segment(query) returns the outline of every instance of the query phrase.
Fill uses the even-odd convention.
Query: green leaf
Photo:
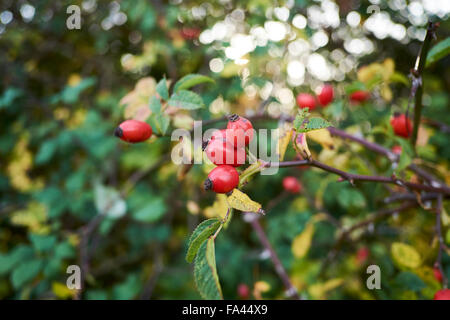
[[[23,91],[20,89],[12,87],[11,87],[4,91],[2,95],[0,95],[0,109],[10,107],[14,100],[23,95]]]
[[[222,290],[220,285],[216,267],[214,243],[214,238],[210,238],[202,244],[195,259],[194,270],[194,277],[197,288],[201,296],[205,299],[212,300],[216,300],[223,299]]]
[[[331,123],[324,119],[316,117],[312,117],[314,118],[310,118],[309,120],[304,127],[305,128],[299,128],[301,129],[297,132],[303,133],[308,132],[314,130],[322,129],[331,126]]]
[[[160,113],[161,109],[162,106],[159,98],[155,96],[152,96],[149,101],[149,107],[153,114],[154,113]]]
[[[202,98],[197,94],[193,92],[185,90],[180,90],[172,95],[168,102],[169,105],[183,109],[190,110],[198,109],[204,107],[204,104]]]
[[[48,236],[36,234],[29,234],[30,241],[32,242],[33,246],[37,251],[42,252],[48,251],[52,249],[55,245],[57,241],[57,240],[56,236]]]
[[[48,140],[43,143],[39,149],[35,159],[35,162],[37,165],[46,163],[51,159],[57,148],[57,142],[54,140]]]
[[[174,87],[174,92],[177,92],[181,90],[185,90],[202,83],[215,83],[215,81],[211,78],[203,75],[197,74],[190,74],[185,76],[178,81],[177,82]]]
[[[119,192],[113,188],[107,187],[100,184],[96,184],[94,189],[95,203],[97,209],[99,214],[103,214],[112,219],[117,219],[125,215],[127,207],[126,208],[126,203],[122,198]]]
[[[43,265],[43,261],[38,259],[30,260],[22,263],[16,268],[14,270],[11,275],[11,280],[14,288],[16,289],[20,288],[35,278],[39,273],[42,269]]]
[[[167,100],[169,99],[169,94],[166,79],[164,78],[160,80],[156,86],[156,91],[160,96],[162,99]]]
[[[165,214],[167,210],[167,206],[162,198],[151,198],[146,205],[133,213],[133,218],[138,221],[149,223],[155,222],[161,218]]]
[[[352,83],[345,87],[345,90],[346,94],[350,94],[356,91],[362,90],[366,90],[366,87],[364,83],[357,81],[352,82]]]
[[[163,113],[156,113],[151,115],[148,121],[152,127],[152,128],[156,129],[157,133],[161,135],[165,135],[169,127],[170,121],[170,117]]]
[[[189,240],[188,245],[188,250],[186,256],[186,261],[190,263],[193,261],[200,247],[210,236],[214,234],[219,227],[221,223],[219,219],[208,219],[208,220],[201,222],[193,232]]]
[[[307,118],[310,114],[309,112],[309,108],[303,108],[299,110],[294,120],[293,125],[294,129],[299,133],[304,124],[307,119]]]
[[[402,138],[396,137],[396,142],[401,145],[402,151],[400,155],[397,167],[396,167],[394,171],[398,173],[402,171],[412,163],[412,160],[414,156],[414,152],[412,147],[410,141]]]
[[[419,291],[426,287],[426,286],[422,279],[413,273],[406,271],[400,273],[399,274],[395,279],[395,283],[400,287],[402,287],[402,289],[415,291]]]
[[[441,41],[432,48],[429,52],[427,56],[426,63],[426,67],[427,67],[450,54],[450,37],[445,38],[447,39]]]

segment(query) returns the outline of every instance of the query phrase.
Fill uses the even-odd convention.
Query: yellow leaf
[[[314,232],[314,224],[312,223],[308,223],[306,227],[300,234],[295,237],[292,243],[291,249],[293,254],[296,258],[303,258],[307,253],[311,245],[312,239]]]
[[[68,84],[68,86],[74,87],[78,85],[81,81],[81,76],[78,74],[74,73],[69,76],[67,84]]]
[[[387,84],[385,85],[383,85],[380,90],[380,93],[383,99],[388,102],[392,100],[393,95],[391,90]]]
[[[49,232],[49,226],[45,223],[47,223],[47,208],[42,204],[38,202],[33,201],[27,204],[27,208],[16,211],[11,214],[11,223],[15,225],[28,227],[32,232],[42,234]]]
[[[415,248],[409,245],[398,242],[394,242],[391,247],[391,253],[393,261],[400,267],[406,267],[404,268],[414,269],[419,267],[422,263],[420,255]]]
[[[245,212],[252,212],[264,214],[264,212],[261,207],[261,204],[258,203],[252,200],[244,193],[237,189],[234,189],[231,195],[227,197],[227,199],[228,205],[232,208]]]
[[[277,154],[279,158],[279,161],[283,161],[286,150],[289,144],[289,142],[292,136],[292,129],[290,125],[285,124],[283,127],[278,128],[279,138],[278,137],[277,150]]]
[[[56,297],[60,298],[61,299],[65,299],[70,298],[75,296],[76,292],[76,290],[72,289],[70,289],[64,284],[57,282],[53,282],[52,285],[52,290]]]
[[[312,285],[310,287],[308,290],[309,294],[315,299],[321,299],[325,298],[325,294],[330,291],[340,286],[344,281],[344,280],[340,278],[335,278],[337,279],[332,279],[325,282]]]
[[[224,194],[216,194],[216,199],[212,206],[205,208],[204,213],[204,215],[208,218],[213,218],[215,217],[224,218],[227,212],[229,207],[228,208],[227,196]]]
[[[334,149],[334,142],[329,131],[325,128],[324,129],[314,130],[307,133],[307,137],[320,144],[323,148],[328,149]]]

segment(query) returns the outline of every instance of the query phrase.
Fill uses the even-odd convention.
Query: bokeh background
[[[188,237],[197,224],[207,217],[224,215],[223,205],[201,187],[211,166],[206,164],[186,168],[172,164],[170,132],[176,128],[192,128],[193,120],[218,118],[233,112],[252,117],[265,100],[265,112],[273,118],[296,111],[295,96],[301,92],[314,93],[325,81],[334,85],[337,99],[320,113],[337,127],[379,143],[388,148],[404,142],[393,135],[388,122],[394,111],[405,112],[410,90],[409,74],[426,33],[427,20],[440,21],[437,42],[449,37],[450,2],[445,0],[382,0],[198,1],[128,0],[42,1],[2,0],[0,4],[0,289],[1,299],[198,299],[191,267],[184,259]],[[419,207],[352,234],[334,259],[322,265],[334,246],[339,227],[327,220],[313,219],[324,212],[342,225],[350,226],[382,207],[388,190],[371,182],[355,188],[337,181],[336,176],[315,170],[292,168],[280,170],[279,175],[255,177],[244,191],[269,210],[261,222],[290,277],[302,297],[320,299],[429,299],[441,285],[431,275],[437,252],[434,230],[434,214]],[[217,267],[225,298],[239,299],[238,285],[247,285],[251,298],[285,298],[282,284],[250,225],[236,211],[231,222],[216,240]],[[171,84],[189,73],[203,74],[215,79],[215,84],[194,87],[206,106],[199,110],[170,112],[166,116],[168,129],[165,135],[140,144],[129,145],[112,136],[115,126],[126,118],[146,118],[149,114],[148,102],[159,80],[165,76]],[[418,152],[422,165],[447,182],[450,151],[448,139],[450,72],[448,56],[425,69],[424,116],[429,120],[420,137]],[[333,151],[319,143],[309,145],[316,158],[344,170],[360,173],[392,174],[388,161],[359,146],[336,141]],[[391,256],[393,242],[409,243],[420,256],[419,264],[406,269]],[[76,264],[86,270],[82,293],[66,288],[67,266]],[[294,255],[293,240],[316,220],[311,242],[302,258]],[[382,269],[382,290],[371,291],[366,288],[366,266],[377,263]],[[362,85],[370,89],[373,98],[363,105],[350,105],[347,92]],[[66,25],[68,5],[81,7],[81,30],[69,30]],[[283,192],[282,179],[288,175],[298,177],[304,189],[298,196]],[[374,74],[365,77],[356,71],[362,66],[374,63]],[[257,121],[255,128],[277,128],[277,121]],[[443,227],[446,242],[450,244],[449,215]],[[443,253],[444,270],[450,277],[450,257]],[[287,150],[286,159],[295,157],[293,150]]]

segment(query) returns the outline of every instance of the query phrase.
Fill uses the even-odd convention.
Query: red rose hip
[[[246,153],[244,148],[239,148],[235,149],[225,141],[226,140],[221,138],[217,138],[209,141],[206,146],[205,151],[208,157],[214,164],[218,165],[225,164],[237,167],[245,163],[246,159]]]
[[[150,125],[145,122],[140,121],[136,120],[126,120],[119,125],[114,131],[114,135],[122,140],[127,142],[134,143],[142,142],[146,140],[151,137],[152,133],[152,129]]]
[[[229,117],[229,120],[227,125],[226,136],[227,142],[235,148],[240,148],[248,145],[253,138],[253,127],[251,122],[247,119],[236,114],[234,114]]]
[[[204,183],[204,190],[211,190],[217,193],[227,193],[231,191],[238,186],[239,182],[239,175],[236,169],[229,165],[220,165],[212,170],[209,174],[207,178]]]
[[[367,101],[370,97],[370,93],[367,91],[359,90],[350,94],[350,100],[355,103],[359,103]]]
[[[437,291],[434,296],[433,300],[450,300],[450,289],[444,289]]]
[[[333,101],[334,95],[334,91],[332,86],[328,84],[327,84],[323,86],[317,98],[322,107],[324,107],[326,106]]]
[[[408,138],[412,132],[412,123],[410,119],[405,116],[407,115],[403,114],[395,113],[393,117],[392,119],[391,117],[390,123],[394,131],[395,135],[400,136],[406,138]]]
[[[316,106],[316,100],[314,96],[310,94],[306,93],[299,93],[296,98],[297,104],[300,108],[309,108],[310,111],[314,110]]]
[[[300,183],[296,178],[292,176],[288,176],[283,179],[283,188],[287,191],[294,194],[301,192],[302,188],[301,184]]]

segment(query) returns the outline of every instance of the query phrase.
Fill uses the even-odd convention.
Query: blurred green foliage
[[[65,1],[32,1],[34,12],[31,19],[27,17],[25,2],[7,0],[0,3],[0,12],[12,12],[12,21],[0,24],[0,123],[0,299],[134,299],[138,298],[175,299],[199,299],[191,267],[184,259],[190,234],[205,217],[209,217],[215,196],[201,189],[211,165],[195,165],[185,174],[186,167],[173,165],[168,157],[174,144],[169,137],[173,129],[190,127],[193,120],[217,118],[232,112],[254,115],[263,99],[259,92],[269,83],[278,88],[288,88],[292,94],[310,92],[323,82],[307,73],[303,85],[287,84],[287,63],[291,56],[282,50],[293,40],[271,41],[246,54],[247,64],[236,63],[224,53],[229,41],[202,44],[194,34],[212,28],[216,22],[231,17],[238,7],[245,15],[245,20],[236,18],[244,34],[253,26],[263,26],[277,7],[289,6],[289,22],[297,12],[307,17],[308,8],[321,6],[315,1],[225,1]],[[390,194],[383,186],[372,183],[358,184],[356,188],[328,173],[313,169],[287,168],[272,176],[257,176],[243,189],[251,198],[270,209],[261,222],[271,242],[299,293],[305,298],[356,299],[430,299],[441,285],[429,274],[438,253],[434,230],[435,213],[418,207],[379,222],[369,232],[357,231],[341,246],[335,259],[321,269],[339,234],[338,228],[327,220],[313,220],[320,213],[327,213],[345,227],[363,220],[384,206],[383,199]],[[409,92],[407,76],[419,49],[420,41],[410,38],[401,42],[389,37],[379,39],[365,30],[375,49],[365,55],[345,54],[352,64],[341,80],[332,79],[337,97],[331,105],[317,112],[335,126],[390,148],[399,143],[406,151],[410,144],[394,136],[388,121],[393,112],[406,110]],[[265,298],[284,298],[284,289],[268,257],[248,223],[243,220],[240,212],[234,212],[232,220],[215,241],[216,264],[224,298],[238,298],[237,285],[244,283]],[[450,123],[449,102],[450,77],[449,58],[435,53],[436,60],[425,72],[424,131],[417,150],[421,165],[449,184],[449,133],[433,123]],[[335,148],[330,150],[315,142],[309,143],[314,158],[343,170],[363,174],[393,175],[394,170],[388,160],[353,143],[334,140]],[[113,136],[114,127],[142,105],[153,113],[148,119],[158,136],[143,144],[127,145]],[[345,18],[350,11],[358,12],[363,22],[368,18],[366,2],[338,1],[341,23],[339,27],[323,27],[330,39],[326,46],[310,50],[329,58],[335,49],[343,50],[343,40],[335,36],[338,28],[347,33]],[[358,78],[357,67],[376,62],[381,63],[391,57],[397,73],[389,78],[368,83]],[[412,269],[396,264],[391,257],[391,245],[398,242],[410,244],[420,255],[420,264]],[[83,254],[88,256],[89,269],[85,277],[85,287],[81,295],[65,287],[68,265],[83,265]],[[314,223],[312,243],[305,257],[297,259],[292,252],[292,242],[309,224]],[[366,287],[366,266],[378,264],[382,272],[382,290],[369,291]],[[371,87],[373,99],[361,105],[350,104],[345,93],[361,86]],[[82,7],[82,30],[68,30],[66,7],[74,3]],[[297,177],[304,186],[300,195],[285,194],[282,187],[282,178],[289,175]],[[411,24],[384,1],[381,6],[395,21],[415,30],[426,26]],[[293,28],[294,38],[308,41],[318,29],[309,25],[300,30]],[[283,97],[273,92],[267,112],[279,115]],[[441,21],[437,40],[445,39],[450,33],[448,21]],[[254,128],[277,128],[277,121],[257,121]],[[224,65],[220,72],[211,72],[211,60],[219,57]],[[187,110],[161,112],[164,101]],[[450,256],[444,252],[443,261],[446,273],[450,278]],[[405,167],[413,158],[404,151],[399,165]],[[450,245],[450,230],[448,221],[443,227],[446,244]],[[360,248],[369,250],[369,257],[357,260]],[[409,172],[399,170],[404,179],[417,179]],[[294,149],[289,148],[284,159],[295,159]],[[173,87],[175,82],[187,74],[201,74],[208,77],[191,75]],[[195,9],[209,13],[196,18]],[[126,13],[126,22],[121,22],[118,12]],[[384,98],[387,88],[393,94],[391,99]],[[444,211],[450,209],[448,201],[444,201]],[[86,242],[86,232],[93,227]]]

